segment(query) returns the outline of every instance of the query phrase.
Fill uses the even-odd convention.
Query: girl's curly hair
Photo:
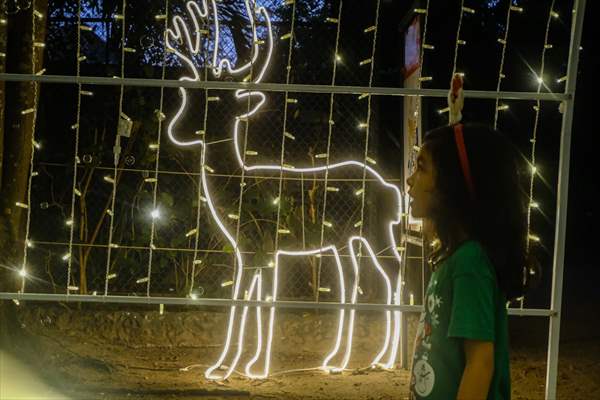
[[[520,157],[517,149],[508,139],[499,132],[487,126],[478,124],[465,124],[463,128],[464,140],[476,196],[471,195],[463,175],[456,144],[453,126],[446,126],[429,131],[424,138],[423,148],[430,153],[436,173],[436,206],[431,219],[437,236],[441,244],[435,255],[437,259],[442,259],[453,253],[460,244],[457,240],[460,228],[471,239],[476,240],[483,246],[495,268],[498,285],[509,301],[524,295],[531,283],[530,272],[538,273],[527,254],[527,198],[520,184],[521,180],[519,163]]]

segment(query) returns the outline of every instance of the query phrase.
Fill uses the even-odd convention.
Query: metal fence
[[[76,10],[55,9],[48,17],[46,74],[57,76],[1,74],[0,80],[40,80],[35,153],[29,205],[30,219],[26,284],[22,293],[1,294],[1,298],[66,299],[38,294],[64,294],[83,301],[135,301],[130,296],[148,296],[150,302],[202,301],[210,305],[231,297],[235,264],[233,251],[211,218],[201,186],[201,152],[196,148],[178,148],[165,135],[165,126],[180,103],[175,80],[184,72],[181,64],[174,55],[163,50],[163,34],[167,18],[185,11],[181,2],[150,2],[150,8],[127,26],[129,5],[115,15],[93,14],[78,19]],[[272,13],[278,53],[264,85],[243,85],[225,82],[196,82],[184,126],[189,138],[204,137],[206,148],[207,179],[219,213],[237,235],[249,271],[271,268],[275,250],[287,246],[312,248],[323,243],[337,243],[344,261],[348,263],[347,237],[360,232],[372,237],[372,242],[382,244],[375,250],[388,273],[398,273],[398,265],[379,231],[382,218],[390,209],[390,201],[361,170],[329,174],[273,174],[247,175],[237,164],[231,139],[235,117],[245,105],[233,96],[232,88],[263,88],[268,96],[266,107],[247,125],[245,156],[254,163],[280,163],[285,139],[284,164],[310,166],[352,159],[374,162],[391,182],[402,187],[401,168],[379,142],[387,129],[386,101],[396,96],[423,95],[423,114],[435,115],[446,90],[373,88],[373,58],[368,60],[377,40],[365,33],[361,43],[344,43],[343,18],[330,3],[306,2],[304,18],[296,21],[297,46],[287,46],[286,37],[295,18],[289,6],[274,2],[262,2]],[[548,250],[552,255],[552,296],[547,310],[512,310],[513,314],[551,316],[546,398],[555,397],[571,127],[578,55],[585,1],[574,1],[565,92],[561,94],[497,91],[466,92],[467,98],[481,98],[480,103],[511,99],[525,108],[562,101],[564,106],[558,147],[560,151],[555,225]],[[332,257],[307,257],[290,261],[280,286],[280,300],[335,301],[337,278]],[[238,27],[233,6],[224,27],[230,27],[219,56],[238,61],[248,52],[236,47],[234,33]],[[361,277],[361,303],[382,303],[380,283],[367,273]],[[366,5],[360,30],[379,29],[378,0]],[[115,165],[115,138],[121,136],[121,149]],[[419,251],[410,254],[423,269]],[[195,60],[207,69],[205,54]],[[118,77],[112,82],[86,77]],[[422,285],[426,278],[421,274],[415,284]],[[460,17],[471,12],[462,5]]]

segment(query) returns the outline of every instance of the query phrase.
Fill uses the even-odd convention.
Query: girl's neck
[[[456,228],[452,234],[452,239],[445,238],[447,242],[439,243],[440,239],[440,235],[438,235],[434,222],[430,219],[423,219],[423,236],[427,243],[439,242],[437,243],[442,246],[437,248],[443,252],[451,251],[450,252],[455,250],[462,243],[470,239],[470,236],[462,226],[456,226]]]

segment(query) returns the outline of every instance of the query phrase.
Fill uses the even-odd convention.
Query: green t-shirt
[[[411,399],[444,400],[455,399],[459,388],[465,365],[465,358],[462,341],[468,339],[494,342],[494,372],[488,395],[488,400],[510,400],[510,379],[506,304],[505,297],[498,287],[493,266],[480,244],[475,241],[468,241],[464,243],[433,272],[427,290],[425,300],[425,310],[421,315],[416,337],[410,386]]]

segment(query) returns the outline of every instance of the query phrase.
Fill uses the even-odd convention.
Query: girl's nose
[[[406,182],[409,187],[412,187],[414,183],[413,175],[411,175],[411,176],[407,178]]]

